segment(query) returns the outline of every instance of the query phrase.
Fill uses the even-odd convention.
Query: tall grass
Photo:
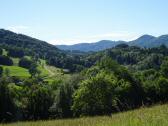
[[[20,122],[9,124],[1,124],[0,126],[168,126],[168,105],[158,105],[160,106],[156,106],[149,108],[143,108],[136,110],[126,112],[115,114],[111,116],[110,116],[90,117],[74,119],[70,119],[54,120],[46,121],[28,122]]]

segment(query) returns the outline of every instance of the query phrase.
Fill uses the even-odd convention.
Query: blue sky
[[[71,44],[83,42],[93,42],[104,39],[113,40],[131,40],[136,38],[144,34],[150,34],[156,36],[164,34],[168,34],[168,0],[0,0],[0,28],[8,29],[18,33],[22,33],[39,39],[44,40],[52,44]]]

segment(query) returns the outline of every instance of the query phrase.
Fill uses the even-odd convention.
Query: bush
[[[75,92],[73,97],[74,101],[72,108],[73,111],[76,116],[85,115],[96,115],[109,114],[114,110],[112,110],[115,104],[114,105],[115,101],[116,98],[114,93],[114,89],[116,82],[116,80],[114,76],[110,76],[104,73],[100,73],[102,74],[99,74],[95,77],[93,77],[87,80],[82,81],[81,85],[77,91]]]
[[[19,62],[19,66],[25,68],[29,69],[31,66],[33,62],[30,60],[26,58],[21,58]]]
[[[11,66],[13,65],[13,63],[12,59],[11,59],[7,56],[0,56],[0,65],[4,65]]]

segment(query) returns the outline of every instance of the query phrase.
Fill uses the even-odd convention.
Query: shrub
[[[33,62],[30,60],[26,58],[21,58],[19,62],[19,66],[25,68],[29,69],[31,66]]]
[[[13,65],[13,63],[12,59],[11,59],[7,56],[0,56],[0,65],[4,65],[11,66]]]
[[[95,115],[108,114],[112,112],[112,109],[114,104],[115,98],[114,89],[116,82],[115,78],[116,77],[107,75],[107,74],[102,73],[100,74],[99,74],[95,77],[93,77],[87,80],[82,81],[81,85],[77,91],[75,92],[73,97],[74,101],[72,108],[73,111],[76,116],[83,115]]]

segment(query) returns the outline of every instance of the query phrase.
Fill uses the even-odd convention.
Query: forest
[[[8,122],[30,120],[57,119],[64,118],[71,118],[102,115],[110,115],[119,112],[126,111],[142,107],[143,106],[150,106],[156,104],[162,104],[168,102],[168,48],[164,45],[153,48],[143,48],[134,46],[130,46],[126,44],[120,44],[112,48],[98,52],[82,53],[70,53],[57,49],[56,47],[39,40],[23,35],[13,33],[9,31],[1,30],[0,35],[0,122]],[[42,61],[45,61],[47,65],[59,68],[62,75],[66,74],[70,77],[64,78],[57,76],[50,81],[46,80],[41,74],[43,70],[38,68]],[[30,76],[25,77],[15,76],[11,75],[10,67],[16,65],[15,60],[17,59],[18,63],[17,64],[19,68],[24,68]]]

